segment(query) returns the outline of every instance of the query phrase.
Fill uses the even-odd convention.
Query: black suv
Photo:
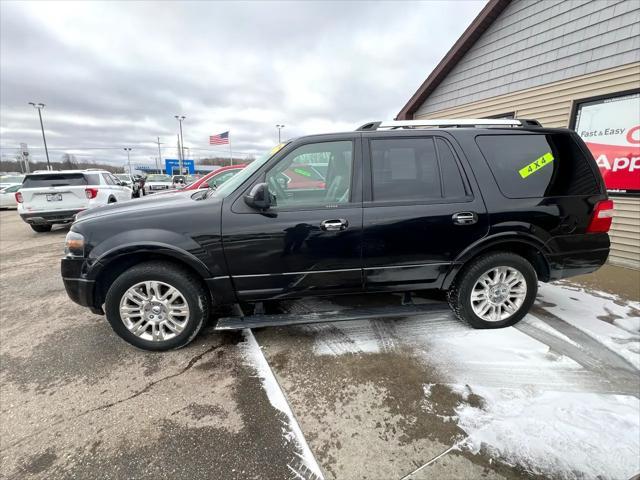
[[[535,299],[538,281],[549,281],[594,271],[606,261],[610,244],[608,234],[613,208],[594,160],[579,136],[571,130],[544,128],[532,120],[457,120],[370,123],[353,132],[301,137],[278,146],[268,155],[255,161],[215,191],[181,192],[98,208],[79,214],[67,237],[62,273],[68,295],[76,302],[106,316],[116,333],[136,347],[159,350],[184,346],[196,336],[215,305],[261,305],[261,301],[355,293],[439,289],[448,291],[449,304],[457,316],[477,328],[497,328],[513,325],[525,315]],[[253,315],[253,327],[269,315]]]

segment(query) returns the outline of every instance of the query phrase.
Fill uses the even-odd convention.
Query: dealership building
[[[612,242],[610,262],[640,269],[640,0],[490,0],[484,8],[398,114],[397,120],[445,118],[519,118],[536,119],[545,127],[571,127],[580,134],[595,157],[615,206],[615,216],[610,234]]]

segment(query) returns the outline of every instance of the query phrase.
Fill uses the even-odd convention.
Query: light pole
[[[278,144],[282,143],[281,142],[281,129],[285,127],[285,125],[279,124],[277,124],[276,127],[278,131]]]
[[[187,117],[183,115],[174,115],[174,119],[175,117],[178,121],[179,123],[180,141],[180,164],[179,166],[180,170],[179,174],[182,175],[183,173],[184,147],[182,128],[182,121]]]
[[[162,161],[161,154],[161,149],[160,144],[161,146],[160,138],[158,137],[157,136],[158,155],[158,160],[156,163],[156,169],[159,171],[156,173],[161,173],[159,165]]]
[[[39,119],[41,127],[42,134],[45,151],[47,162],[47,166],[48,170],[51,170],[51,167],[49,158],[48,151],[42,118],[41,111],[45,106],[45,104],[39,103],[30,102],[28,103],[38,110]]]
[[[130,151],[133,149],[130,147],[124,147],[124,149],[127,153],[127,161],[128,165],[129,175],[133,175],[132,174],[130,159]]]

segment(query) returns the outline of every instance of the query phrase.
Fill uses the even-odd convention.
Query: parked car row
[[[202,178],[186,175],[172,177],[160,174],[151,174],[147,176],[124,174],[113,174],[105,170],[94,169],[86,170],[40,171],[22,175],[0,177],[0,208],[17,208],[19,215],[36,232],[49,232],[54,224],[71,224],[79,212],[96,207],[130,200],[134,198],[157,193],[171,193],[180,190],[193,190],[203,188],[214,188],[233,176],[245,166],[224,167]],[[209,184],[206,179],[213,179]]]

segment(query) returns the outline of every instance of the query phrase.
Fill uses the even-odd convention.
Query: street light
[[[180,141],[180,166],[179,164],[180,170],[179,174],[182,175],[183,171],[184,150],[184,146],[182,128],[182,121],[187,117],[183,115],[174,115],[174,119],[175,117],[178,121],[179,123]]]
[[[51,167],[49,158],[47,145],[45,135],[42,118],[41,111],[45,106],[45,104],[41,103],[28,102],[31,105],[38,110],[39,119],[41,127],[42,134],[45,150],[47,162],[47,166],[48,170],[51,170]]]
[[[277,124],[276,127],[278,130],[278,144],[282,143],[281,142],[281,129],[285,127],[285,125],[279,124]]]
[[[132,174],[130,159],[130,151],[133,149],[130,147],[124,147],[124,149],[127,153],[127,161],[128,165],[129,175],[133,175]]]

